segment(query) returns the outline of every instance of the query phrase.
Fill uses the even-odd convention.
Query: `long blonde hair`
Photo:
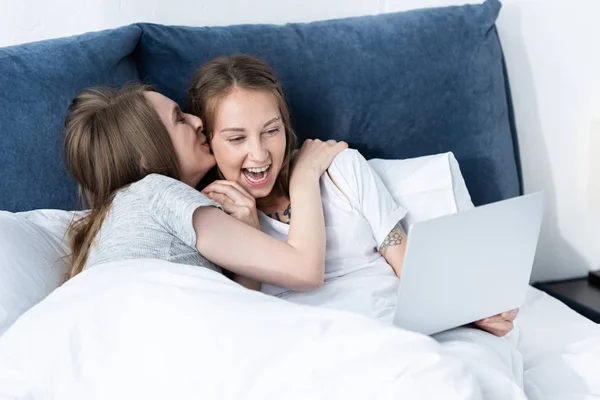
[[[296,147],[297,138],[291,123],[290,115],[281,85],[270,66],[258,58],[243,53],[230,56],[221,56],[208,61],[197,70],[190,84],[188,91],[188,102],[192,113],[201,118],[204,124],[204,128],[208,141],[212,141],[216,112],[219,102],[235,88],[258,91],[263,91],[273,94],[276,100],[286,133],[286,146],[282,166],[274,188],[276,192],[289,197],[289,182],[293,152]]]
[[[154,90],[148,85],[132,85],[121,89],[107,88],[89,88],[78,94],[72,101],[65,121],[64,148],[66,167],[78,185],[78,195],[81,206],[90,209],[89,213],[78,219],[74,219],[68,229],[71,254],[70,267],[65,280],[70,279],[82,271],[86,263],[89,250],[108,212],[113,198],[118,190],[141,179],[151,173],[157,173],[178,179],[180,174],[174,149],[168,131],[155,110],[146,99],[144,92]]]

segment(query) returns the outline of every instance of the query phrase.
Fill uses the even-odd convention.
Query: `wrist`
[[[318,181],[323,173],[318,168],[312,167],[304,167],[298,166],[293,169],[290,179],[290,185],[294,181],[300,181],[304,182],[309,181]]]
[[[319,175],[315,174],[310,174],[306,173],[308,174],[298,175],[291,178],[289,187],[290,201],[294,197],[302,194],[300,193],[305,193],[320,189],[320,182]]]

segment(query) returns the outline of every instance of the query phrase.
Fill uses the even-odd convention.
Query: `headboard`
[[[509,89],[502,52],[495,25],[500,8],[498,0],[489,0],[482,4],[429,9],[302,24],[272,25],[246,25],[211,28],[196,28],[143,24],[65,39],[0,49],[0,160],[0,209],[16,211],[38,208],[74,208],[76,199],[73,184],[64,172],[60,150],[61,126],[69,99],[79,90],[92,84],[118,84],[138,78],[149,83],[185,107],[185,90],[194,71],[200,64],[218,55],[240,52],[257,55],[270,63],[283,83],[296,129],[301,138],[312,137],[344,139],[368,158],[404,158],[450,151],[456,156],[475,204],[483,204],[515,196],[521,192],[518,156]]]

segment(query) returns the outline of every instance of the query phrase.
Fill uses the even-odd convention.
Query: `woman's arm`
[[[225,212],[239,221],[260,231],[260,225],[257,213],[255,199],[242,187],[238,183],[234,182],[220,180],[212,183],[205,188],[203,192],[207,197],[220,204]],[[254,279],[227,271],[226,275],[239,284],[251,290],[261,291],[261,283]]]
[[[281,242],[235,219],[216,209],[200,208],[194,212],[193,222],[197,237],[196,246],[199,252],[208,259],[235,273],[255,280],[296,290],[310,290],[321,286],[324,280],[325,232],[319,179],[336,155],[348,146],[343,142],[307,140],[298,155],[290,182],[290,199],[301,218],[291,220],[287,242]]]
[[[374,239],[377,244],[380,253],[392,268],[397,276],[401,276],[403,262],[406,245],[406,234],[400,223],[408,211],[396,202],[382,181],[363,156],[355,150],[348,150],[340,154],[334,161],[329,170],[330,177],[336,186],[345,196],[352,205],[359,210],[371,227]]]
[[[387,262],[392,268],[399,279],[401,276],[405,253],[407,236],[399,221],[382,243],[379,250],[380,254],[384,257]]]
[[[310,256],[305,260],[309,263],[311,254],[319,258],[314,262],[324,264],[324,246],[325,240],[324,225],[319,181],[317,173],[310,171],[301,171],[297,170],[290,184],[290,199],[295,205],[297,211],[296,216],[301,214],[302,218],[291,219],[290,230],[287,243]],[[211,199],[219,203],[227,214],[255,229],[260,230],[256,207],[255,199],[235,182],[223,181],[215,181],[202,191]],[[260,282],[238,273],[233,273],[232,279],[246,288],[260,290]]]
[[[324,244],[324,227],[318,181],[315,177],[314,184],[305,186],[304,195],[308,197],[313,196],[319,198],[319,210],[312,210],[312,216],[306,216],[306,224],[293,231],[290,226],[290,232],[287,243],[271,237],[256,229],[243,223],[215,208],[203,207],[196,210],[193,215],[193,225],[196,232],[196,247],[201,254],[209,260],[238,275],[244,276],[255,280],[296,290],[311,290],[321,286],[324,278]]]

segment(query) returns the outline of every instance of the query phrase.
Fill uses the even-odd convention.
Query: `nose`
[[[259,135],[249,140],[249,159],[254,162],[259,163],[266,161],[268,158],[268,152],[264,144]]]
[[[192,126],[197,130],[202,130],[203,128],[203,124],[202,120],[198,117],[192,114],[187,114],[187,117],[190,124]]]

